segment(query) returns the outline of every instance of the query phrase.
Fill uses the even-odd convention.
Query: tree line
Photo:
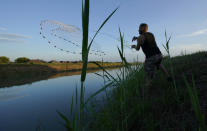
[[[41,60],[35,59],[37,60],[32,60],[26,57],[18,57],[20,58],[16,58],[14,62],[17,63],[81,63],[81,61],[57,61],[53,60],[46,62],[48,61]],[[10,58],[9,58],[5,56],[0,56],[0,64],[6,64],[11,63]],[[89,61],[89,63],[97,62],[98,63],[103,63],[100,61]],[[106,63],[112,63],[110,62],[103,62]],[[111,62],[114,63],[120,63],[118,62]]]
[[[15,58],[15,63],[26,63],[30,61],[30,59],[25,57],[20,57],[16,59]],[[11,62],[9,58],[5,56],[0,56],[0,63],[2,64],[6,64]]]

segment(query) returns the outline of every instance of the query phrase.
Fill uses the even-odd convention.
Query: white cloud
[[[197,36],[205,34],[207,34],[207,27],[206,29],[202,29],[191,33],[190,34],[182,35],[184,37],[190,37]]]
[[[45,25],[51,25],[55,28],[51,30],[54,31],[64,31],[70,33],[80,33],[80,28],[77,27],[72,25],[65,24],[61,22],[54,20],[42,20],[40,25],[44,28]]]
[[[0,27],[0,31],[6,31],[7,29],[3,27]]]
[[[10,43],[24,43],[24,40],[27,39],[31,38],[31,37],[19,34],[4,33],[0,33],[0,44],[3,43],[1,44]]]
[[[0,36],[0,38],[4,38],[13,39],[26,39],[31,38],[31,37],[19,34],[13,34],[5,33],[1,33]]]
[[[0,38],[0,43],[24,43],[24,41],[22,40],[14,39],[4,38]]]

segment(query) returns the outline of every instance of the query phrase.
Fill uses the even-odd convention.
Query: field
[[[20,85],[28,83],[33,83],[31,82],[47,79],[56,74],[63,72],[78,72],[79,75],[82,68],[82,63],[50,63],[30,64],[18,64],[12,63],[10,64],[0,64],[0,87],[7,87],[15,85]],[[113,63],[107,62],[109,63],[103,63],[103,66],[106,68],[116,68],[121,66],[121,63]],[[93,70],[98,70],[99,68],[98,66],[92,63],[90,63],[88,67],[88,71]]]
[[[47,66],[58,71],[81,71],[82,67],[82,63],[78,62],[79,63],[74,63],[70,62],[72,63],[51,63],[41,64]],[[107,68],[120,67],[121,65],[121,63],[119,62],[114,63],[112,62],[106,62],[102,64],[103,63],[99,62],[103,67]],[[98,67],[98,66],[92,63],[89,63],[88,66],[88,68],[86,69],[90,70],[97,69]]]

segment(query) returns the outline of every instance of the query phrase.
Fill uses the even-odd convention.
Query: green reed
[[[86,74],[88,62],[88,58],[91,46],[92,45],[94,40],[100,31],[107,22],[114,14],[118,9],[117,7],[103,22],[98,29],[90,42],[89,41],[89,26],[90,8],[90,0],[82,0],[82,31],[83,29],[82,38],[82,64],[81,81],[81,85],[79,109],[79,114],[77,114],[77,109],[72,121],[72,126],[70,120],[63,114],[59,112],[58,111],[59,116],[65,121],[64,127],[65,126],[67,130],[80,131],[84,130],[84,109],[85,103],[84,96],[85,88],[84,83],[86,78]],[[78,96],[77,89],[76,92],[76,110],[78,101],[77,96]],[[73,99],[72,97],[71,112],[73,112]]]
[[[173,83],[167,83],[164,77],[162,76],[154,81],[156,89],[162,91],[162,95],[161,93],[160,96],[150,99],[151,96],[148,87],[143,86],[145,79],[144,80],[145,75],[142,64],[136,67],[138,68],[132,69],[128,64],[124,56],[123,39],[123,35],[120,30],[120,36],[121,48],[118,47],[118,51],[124,67],[120,70],[121,74],[118,74],[116,78],[112,77],[104,68],[99,65],[101,69],[102,68],[106,75],[104,77],[109,80],[109,84],[104,86],[104,87],[92,95],[90,99],[87,100],[87,103],[94,97],[107,88],[111,87],[115,87],[112,91],[111,98],[107,100],[107,104],[108,103],[100,113],[98,112],[96,115],[95,121],[92,130],[119,130],[124,131],[133,129],[133,123],[140,126],[139,130],[159,130],[184,129],[182,130],[188,129],[189,125],[193,127],[192,123],[189,124],[188,118],[193,118],[190,113],[181,124],[172,113],[178,111],[177,113],[182,116],[186,111],[187,103],[183,97],[186,98],[185,90],[181,89],[180,80],[175,79],[178,74],[177,69],[180,65],[173,65],[174,63],[173,58],[170,57],[170,49],[169,44],[171,37],[168,39],[166,31],[165,33],[166,42],[164,47],[166,50],[168,55],[168,59],[163,60],[168,64],[169,64],[168,68],[170,68],[171,74],[173,78]],[[197,115],[199,120],[200,125],[200,130],[206,129],[203,125],[205,124],[202,115]],[[171,127],[175,122],[179,127]],[[197,111],[196,112],[200,112],[200,109],[196,106]],[[184,58],[184,60],[188,60],[188,58]],[[180,88],[177,89],[177,84]],[[177,94],[179,90],[180,94]],[[178,84],[175,82],[179,81]],[[172,86],[173,88],[168,88]],[[193,120],[189,122],[194,122]],[[100,76],[100,74],[96,74]],[[196,97],[198,102],[198,98]],[[159,105],[159,107],[156,106]],[[201,114],[197,113],[195,114]]]
[[[175,90],[177,99],[177,102],[179,100],[178,96],[179,98],[176,84],[174,71],[173,64],[171,58],[170,52],[170,48],[169,44],[171,39],[171,35],[170,37],[167,36],[167,32],[165,29],[165,37],[166,41],[165,45],[163,45],[164,48],[167,53],[167,57],[170,65],[170,72],[171,76],[173,79],[173,86]]]
[[[183,75],[183,77],[188,93],[189,94],[191,103],[194,110],[199,123],[199,130],[202,131],[206,131],[207,129],[205,121],[204,115],[201,111],[199,101],[196,87],[195,82],[193,76],[192,79],[192,83],[193,83],[191,87],[189,83],[187,80],[185,75]]]
[[[138,64],[132,67],[127,61],[124,54],[124,37],[119,28],[119,31],[121,47],[117,47],[120,57],[122,61],[123,68],[120,69],[120,73],[115,77],[110,74],[101,64],[94,62],[99,68],[103,70],[102,74],[96,74],[104,79],[105,85],[100,89],[94,93],[85,100],[84,97],[85,88],[84,83],[86,78],[86,74],[88,62],[88,58],[91,46],[94,40],[100,31],[107,22],[114,14],[118,8],[115,9],[105,20],[98,29],[93,37],[91,41],[89,41],[89,28],[90,0],[82,0],[82,28],[83,32],[82,47],[82,63],[81,82],[81,86],[80,97],[76,88],[75,101],[73,96],[72,99],[70,113],[72,120],[67,118],[64,114],[58,112],[59,116],[64,120],[64,124],[65,128],[69,131],[79,131],[88,130],[89,126],[84,122],[85,118],[84,110],[90,101],[99,94],[105,90],[110,87],[116,87],[112,91],[112,98],[107,100],[108,106],[101,116],[101,123],[96,129],[118,130],[123,131],[130,130],[131,124],[135,122],[140,125],[142,130],[155,130],[160,121],[157,122],[154,118],[158,116],[149,111],[156,107],[157,109],[155,102],[162,102],[165,104],[159,108],[163,109],[168,108],[168,103],[172,103],[178,106],[180,103],[178,95],[177,86],[175,80],[175,74],[173,64],[170,55],[170,49],[169,44],[171,37],[168,38],[165,30],[166,43],[163,45],[169,57],[168,61],[170,65],[171,73],[173,80],[173,86],[176,91],[166,90],[171,94],[163,95],[161,99],[155,100],[157,99],[148,100],[149,95],[148,88],[143,86],[145,74],[142,65]],[[202,130],[206,129],[204,124],[205,122],[199,107],[198,102],[198,98],[195,92],[195,85],[191,89],[185,80],[191,100],[191,102],[195,111],[200,124],[200,129]],[[176,102],[174,103],[174,99],[173,92],[176,92]],[[160,115],[159,120],[164,112],[160,111],[156,113]],[[167,116],[166,120],[173,118],[175,116]],[[167,123],[166,127],[162,125],[166,130],[170,123]],[[162,86],[168,86],[165,82]],[[133,102],[134,98],[138,101]],[[93,124],[97,124],[95,120]],[[170,100],[170,102],[167,101]],[[133,106],[133,108],[130,107]]]

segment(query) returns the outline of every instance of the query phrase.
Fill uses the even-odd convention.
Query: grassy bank
[[[3,87],[8,87],[16,85],[20,85],[30,83],[41,80],[48,79],[52,76],[58,73],[65,72],[77,72],[79,75],[82,67],[82,64],[80,63],[43,63],[41,64],[0,64],[0,88]],[[103,63],[103,66],[107,68],[116,68],[121,66],[121,64],[119,63]],[[88,67],[88,71],[91,71],[99,69],[97,66],[91,63],[90,63]]]
[[[171,38],[167,38],[167,34],[165,31],[166,43],[164,46],[169,56],[163,62],[170,72],[173,78],[173,82],[169,83],[159,71],[156,78],[153,82],[153,88],[145,87],[145,73],[143,69],[140,65],[135,66],[135,68],[129,66],[125,57],[124,48],[124,38],[119,28],[121,45],[118,49],[120,57],[124,66],[121,70],[121,74],[117,74],[117,79],[111,75],[100,65],[96,63],[103,70],[103,74],[96,74],[107,80],[103,88],[100,89],[86,99],[84,95],[85,88],[86,71],[89,63],[88,58],[91,46],[96,36],[102,28],[118,9],[117,7],[105,20],[100,26],[91,41],[89,41],[89,26],[90,4],[90,0],[83,0],[82,3],[82,49],[82,58],[83,64],[81,76],[81,83],[80,92],[76,91],[72,98],[72,102],[70,110],[70,118],[58,111],[57,112],[64,122],[63,125],[68,131],[82,131],[86,130],[103,131],[118,131],[161,130],[165,131],[172,130],[196,130],[207,131],[203,113],[206,113],[203,106],[200,107],[201,91],[197,88],[201,78],[199,77],[206,77],[207,74],[201,75],[199,69],[202,69],[202,73],[206,71],[206,52],[199,53],[190,55],[177,57],[170,59],[169,42]],[[97,112],[93,109],[94,104],[90,107],[89,103],[91,102],[96,95],[101,93],[102,91],[106,91],[106,105],[101,110]],[[108,93],[105,89],[109,87],[113,87],[115,88]],[[206,85],[206,79],[202,84]],[[199,93],[199,98],[198,100],[197,89]]]
[[[73,62],[69,63],[45,63],[41,65],[47,66],[58,71],[81,71],[82,69],[82,63],[80,62],[76,63],[72,63]],[[105,62],[103,63],[99,62],[102,66],[103,64],[103,67],[107,68],[111,68],[120,67],[121,65],[121,63],[119,62],[114,62],[116,63],[110,62]],[[87,69],[87,70],[91,70],[98,69],[98,66],[92,63],[89,63]]]
[[[48,66],[41,65],[23,64],[0,64],[0,88],[3,87],[8,87],[16,85],[20,85],[28,83],[32,83],[32,82],[41,80],[49,78],[51,75],[56,73],[58,71],[54,70],[56,69],[48,68]]]
[[[199,118],[202,115],[197,114],[190,95],[189,91],[184,80],[183,75],[185,76],[190,86],[193,87],[193,83],[194,81],[196,89],[192,92],[196,94],[197,89],[198,94],[199,102],[197,106],[201,108],[201,114],[205,114],[205,119],[207,115],[207,57],[207,52],[200,52],[193,54],[189,55],[185,55],[172,58],[171,61],[173,68],[171,68],[170,59],[166,58],[162,63],[167,67],[168,71],[173,71],[175,82],[169,83],[161,72],[157,72],[156,77],[153,82],[153,86],[149,88],[144,86],[145,82],[145,74],[143,68],[139,71],[138,71],[133,75],[128,75],[126,79],[118,83],[115,87],[110,93],[110,98],[106,99],[107,103],[102,110],[98,112],[93,115],[94,119],[90,130],[98,131],[116,131],[120,130],[124,131],[153,130],[164,130],[162,131],[171,130],[204,130],[201,123],[202,123]]]

